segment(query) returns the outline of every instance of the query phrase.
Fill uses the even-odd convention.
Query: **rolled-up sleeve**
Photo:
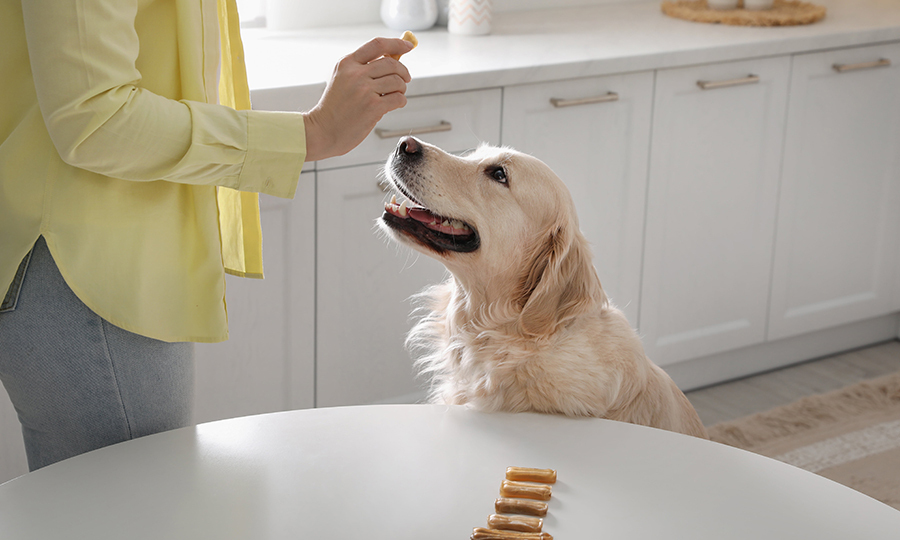
[[[237,111],[226,106],[167,98],[141,87],[141,73],[136,66],[141,44],[134,24],[139,2],[135,0],[30,0],[22,3],[29,54],[38,101],[49,135],[61,158],[70,165],[110,177],[135,181],[165,180],[178,183],[220,185],[243,191],[261,192],[281,197],[292,197],[305,159],[306,143],[302,114],[285,112]]]

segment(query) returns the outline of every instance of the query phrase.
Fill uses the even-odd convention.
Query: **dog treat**
[[[532,499],[546,501],[551,498],[552,490],[551,486],[544,484],[536,484],[526,483],[508,480],[504,480],[501,485],[500,494],[503,497]]]
[[[509,531],[495,529],[475,528],[472,535],[470,536],[470,540],[553,540],[553,536],[545,532],[538,532],[532,533]]]
[[[500,514],[521,514],[542,517],[546,516],[548,509],[548,503],[535,500],[506,498],[498,498],[495,502],[495,511]]]
[[[543,519],[535,517],[515,516],[500,515],[498,514],[491,514],[488,519],[488,527],[492,529],[523,532],[541,532],[543,523]]]
[[[506,473],[506,479],[516,481],[537,482],[551,484],[555,483],[557,479],[557,474],[555,470],[549,469],[543,469],[516,467],[508,467]]]
[[[413,49],[418,45],[418,41],[416,37],[413,33],[409,31],[405,31],[400,39],[401,39],[410,43],[413,45]],[[394,59],[399,61],[402,55],[398,54],[399,55],[389,55]]]

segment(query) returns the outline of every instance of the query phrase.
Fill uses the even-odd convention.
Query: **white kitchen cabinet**
[[[900,45],[893,44],[795,56],[792,76],[773,276],[769,339],[777,339],[886,314],[900,308],[892,297],[900,268],[897,261],[900,242],[900,90]]]
[[[319,204],[317,266],[318,273],[316,405],[320,407],[393,401],[416,401],[424,395],[422,381],[417,380],[410,355],[404,346],[405,336],[411,328],[414,305],[409,298],[429,285],[438,283],[445,278],[444,268],[439,262],[389,241],[376,227],[376,219],[381,215],[386,195],[377,184],[381,165],[367,165],[318,173],[318,200]]]
[[[389,240],[375,225],[387,196],[380,184],[382,166],[403,134],[438,127],[439,131],[417,135],[423,140],[436,144],[448,152],[459,152],[474,148],[481,142],[498,143],[500,130],[500,89],[410,98],[407,107],[387,115],[363,145],[338,161],[328,160],[319,163],[317,175],[317,214],[316,407],[387,402],[414,402],[423,398],[425,381],[418,379],[404,341],[415,320],[412,315],[415,305],[410,298],[425,288],[446,279],[446,270],[438,261]],[[349,163],[367,163],[350,167],[331,167]]]
[[[264,280],[227,276],[226,287],[230,339],[219,344],[196,344],[195,418],[198,423],[239,416],[314,406],[315,184],[315,173],[302,173],[295,198],[291,200],[260,196],[260,207],[264,245]]]
[[[594,261],[603,287],[613,302],[623,310],[633,325],[637,326],[638,316],[648,158],[653,88],[653,72],[563,81],[511,87],[504,90],[503,144],[538,157],[548,164],[567,185],[574,199],[582,231],[590,242]]]
[[[765,338],[769,287],[790,57],[764,59],[664,70],[657,74],[648,192],[647,219],[639,327],[649,356],[660,366],[762,342]]]

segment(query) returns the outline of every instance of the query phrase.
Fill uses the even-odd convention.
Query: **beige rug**
[[[793,403],[765,412],[712,426],[709,431],[712,440],[768,456],[816,473],[866,494],[900,510],[900,372],[863,382],[830,393],[803,398]]]

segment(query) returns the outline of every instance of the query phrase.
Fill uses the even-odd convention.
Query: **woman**
[[[317,107],[306,113],[251,112],[235,0],[0,0],[0,97],[0,300],[0,375],[21,421],[30,470],[98,447],[191,423],[193,342],[214,342],[228,339],[223,274],[263,277],[257,192],[292,199],[303,163],[346,153],[362,141],[385,113],[405,105],[409,72],[390,56],[409,52],[411,45],[398,39],[374,39],[340,61]]]

